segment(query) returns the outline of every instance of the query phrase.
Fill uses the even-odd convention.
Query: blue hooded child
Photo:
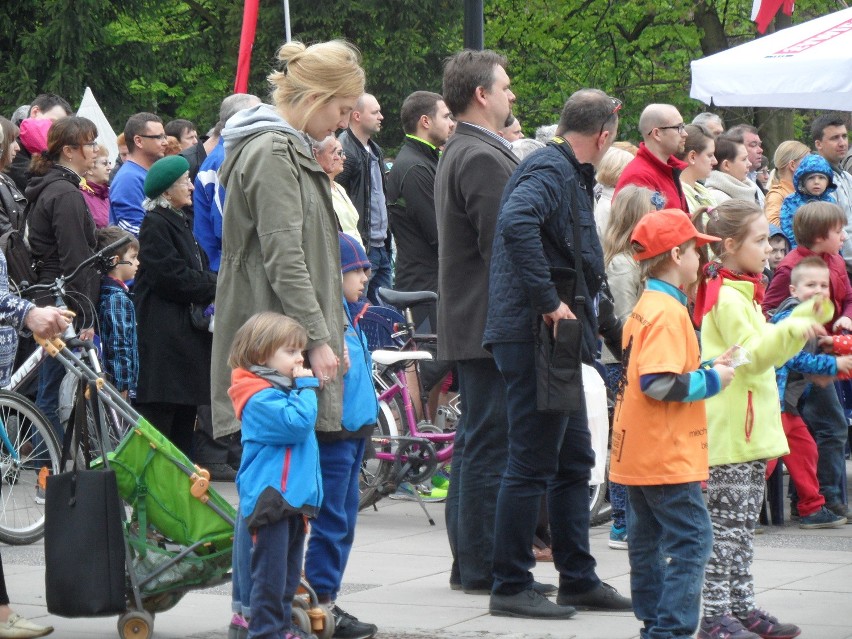
[[[796,212],[802,205],[816,201],[837,202],[833,194],[837,188],[833,180],[833,171],[829,163],[822,156],[815,154],[810,154],[801,161],[794,175],[793,182],[795,191],[784,199],[780,213],[780,222],[782,231],[790,243],[791,250],[797,247],[797,243],[793,231],[793,220]],[[808,189],[807,178],[816,174],[827,177],[827,186],[821,193],[815,194]]]

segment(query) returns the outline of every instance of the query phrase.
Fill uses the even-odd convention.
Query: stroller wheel
[[[317,624],[315,623],[312,630],[318,639],[331,639],[335,630],[335,624],[334,617],[330,609],[326,606],[319,606],[319,608],[322,612],[323,616],[321,628],[317,627]],[[316,607],[310,611],[312,612],[316,611]]]
[[[153,635],[153,627],[154,619],[152,615],[146,611],[131,610],[120,617],[118,621],[118,630],[119,636],[123,639],[151,639]]]
[[[299,607],[294,606],[291,611],[292,624],[299,627],[299,628],[307,633],[311,633],[311,622],[309,617],[307,611]]]

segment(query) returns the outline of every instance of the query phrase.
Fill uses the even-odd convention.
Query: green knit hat
[[[161,195],[164,191],[169,189],[181,176],[189,170],[189,163],[186,158],[180,155],[172,155],[163,158],[157,161],[152,165],[147,174],[144,183],[144,192],[147,197],[153,199]]]

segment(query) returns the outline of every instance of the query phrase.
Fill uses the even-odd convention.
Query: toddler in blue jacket
[[[296,320],[276,313],[264,312],[252,316],[235,334],[228,362],[233,369],[229,393],[237,418],[241,420],[243,453],[236,481],[240,502],[239,515],[252,538],[251,567],[251,617],[248,624],[248,637],[253,638],[290,638],[305,636],[291,624],[291,604],[300,580],[306,529],[305,518],[317,516],[323,495],[317,439],[314,432],[318,409],[316,393],[319,383],[310,370],[303,367],[303,350],[307,343],[307,332]]]

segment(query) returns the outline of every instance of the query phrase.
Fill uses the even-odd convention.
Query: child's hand
[[[735,374],[735,369],[727,365],[718,363],[718,357],[716,362],[712,368],[719,374],[722,389],[726,388],[734,378]]]
[[[718,356],[713,360],[714,365],[722,365],[728,367],[732,367],[733,357],[735,353],[740,348],[736,345],[734,345]]]
[[[818,342],[818,346],[822,352],[827,353],[833,353],[834,349],[834,342],[832,336],[824,336],[819,338]]]
[[[846,316],[842,316],[832,325],[832,333],[839,333],[842,331],[852,331],[852,319]]]
[[[845,356],[840,356],[836,358],[836,362],[837,370],[839,374],[844,374],[852,371],[852,355],[847,355]]]
[[[303,366],[295,365],[293,371],[293,378],[306,377],[310,377],[314,376],[314,375],[311,369],[302,367]]]
[[[813,375],[809,374],[804,376],[806,380],[815,384],[820,387],[824,388],[834,383],[835,379],[834,377],[825,375]]]
[[[815,322],[808,327],[803,333],[802,335],[806,340],[810,340],[818,337],[827,335],[826,329],[820,324]]]

